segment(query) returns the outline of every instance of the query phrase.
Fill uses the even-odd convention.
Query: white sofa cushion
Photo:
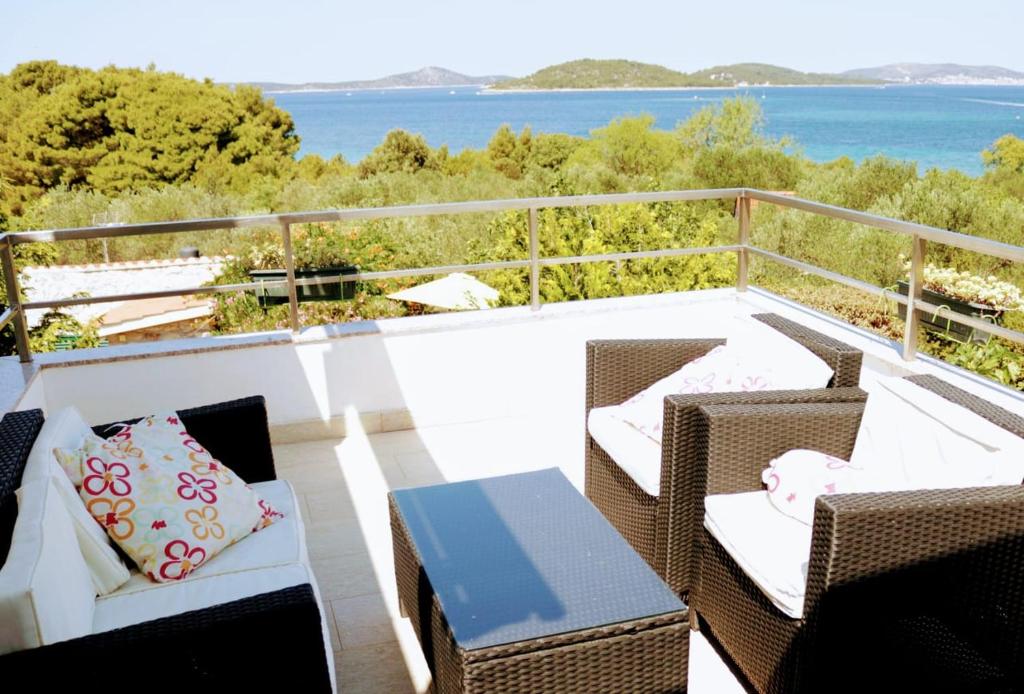
[[[171,583],[154,583],[137,571],[133,571],[131,580],[117,591],[97,599],[93,630],[97,633],[194,610],[306,583],[311,584],[320,611],[322,634],[332,687],[335,682],[333,651],[322,600],[308,559],[304,526],[296,496],[290,484],[282,480],[251,484],[252,489],[285,516],[262,530],[227,548],[182,581]]]
[[[868,472],[871,491],[953,488],[998,485],[1019,485],[1024,479],[1024,440],[986,420],[975,413],[905,379],[893,377],[880,379],[871,387],[850,463]]]
[[[812,536],[811,527],[778,512],[770,502],[765,491],[708,496],[705,501],[704,527],[722,546],[744,572],[782,613],[796,620],[802,616]]]
[[[660,490],[661,446],[636,428],[625,422],[618,415],[620,405],[591,409],[587,422],[588,431],[594,440],[641,489],[651,496],[658,496]]]
[[[221,574],[203,575],[197,572],[181,581],[170,583],[155,583],[134,570],[132,578],[125,586],[111,594],[97,598],[95,602],[95,613],[91,626],[93,634],[171,616],[310,582],[313,574],[305,564],[295,563]]]
[[[91,515],[65,472],[58,463],[54,453],[54,449],[78,449],[92,432],[77,410],[69,405],[46,419],[29,454],[22,480],[23,484],[32,480],[52,479],[58,494],[72,521],[80,552],[90,572],[96,593],[102,595],[114,590],[129,579],[129,571],[114,549],[107,534]]]
[[[79,549],[72,522],[51,479],[28,481],[18,492],[18,514],[7,559],[0,571],[0,654],[36,647],[82,636],[92,632],[95,593],[91,576]]]

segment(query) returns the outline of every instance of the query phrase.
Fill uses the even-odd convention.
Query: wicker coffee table
[[[440,694],[459,692],[499,693],[610,692],[686,692],[689,632],[687,608],[586,499],[555,469],[515,475],[396,491],[389,495],[398,590],[403,615],[410,618]]]

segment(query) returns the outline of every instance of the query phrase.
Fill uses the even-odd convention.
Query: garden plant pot
[[[936,314],[924,309],[921,316],[921,322],[927,330],[962,342],[971,341],[983,344],[989,340],[990,334],[956,322],[947,316],[945,311]],[[967,302],[927,289],[922,289],[922,299],[932,305],[945,307],[949,311],[1001,324],[1003,312],[988,306]],[[906,296],[909,292],[909,286],[906,282],[898,281],[898,292]],[[899,317],[905,320],[907,311],[906,305],[898,306]]]
[[[336,281],[307,285],[296,286],[298,302],[305,302],[349,300],[355,297],[355,282],[340,282],[340,276],[356,274],[359,269],[355,266],[341,266],[339,267],[295,270],[296,280],[313,277],[324,278],[334,278]],[[276,286],[274,287],[260,287],[255,290],[261,308],[288,303],[288,286]],[[253,282],[273,282],[287,279],[287,272],[283,269],[255,270],[248,272]]]

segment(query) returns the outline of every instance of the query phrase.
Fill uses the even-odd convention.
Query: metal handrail
[[[741,198],[746,191],[741,188],[565,196],[557,196],[411,205],[402,206],[343,209],[163,222],[84,227],[8,233],[4,237],[12,244],[106,238],[194,231],[277,226],[305,223],[354,221],[425,216],[472,214],[562,207],[583,207],[618,204],[697,201]]]
[[[909,301],[908,296],[895,292],[890,289],[880,287],[801,261],[796,260],[755,246],[749,246],[747,251],[759,256],[799,270],[808,274],[812,274],[834,282],[848,286],[870,294],[894,301],[903,305],[907,305]]]
[[[756,190],[745,190],[746,194],[753,199],[832,218],[839,219],[875,228],[922,239],[1016,262],[1024,262],[1024,247],[1014,245],[912,222],[909,222],[789,196]]]
[[[291,328],[299,331],[297,287],[311,285],[506,269],[530,269],[531,308],[540,309],[540,268],[558,265],[675,257],[698,254],[737,253],[737,291],[747,290],[751,254],[908,306],[902,357],[909,360],[917,356],[917,334],[922,313],[937,308],[922,299],[923,270],[926,242],[930,241],[1016,262],[1024,262],[1024,247],[765,191],[743,188],[718,189],[544,197],[368,208],[358,208],[192,220],[7,233],[0,236],[0,252],[10,307],[0,315],[0,329],[13,322],[20,360],[31,361],[25,311],[97,303],[243,291],[280,286],[288,287]],[[285,251],[286,279],[282,280],[54,300],[20,303],[17,274],[14,270],[12,247],[18,244],[258,227],[279,226]],[[296,278],[290,231],[293,224],[504,212],[512,210],[528,211],[529,259],[357,273],[335,277]],[[540,257],[538,210],[551,208],[736,199],[738,230],[737,244],[706,247],[676,248],[576,256]],[[750,243],[752,200],[846,221],[908,236],[912,239],[911,270],[907,296],[755,246]],[[954,321],[1024,345],[1024,333],[959,314],[949,317]]]

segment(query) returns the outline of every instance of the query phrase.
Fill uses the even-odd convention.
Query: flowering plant
[[[965,302],[979,305],[998,311],[1010,311],[1024,309],[1024,299],[1019,288],[1015,285],[1001,280],[994,276],[983,277],[966,271],[958,271],[952,268],[937,267],[933,264],[927,264],[924,269],[924,288]],[[906,262],[905,269],[910,271],[910,263]]]

